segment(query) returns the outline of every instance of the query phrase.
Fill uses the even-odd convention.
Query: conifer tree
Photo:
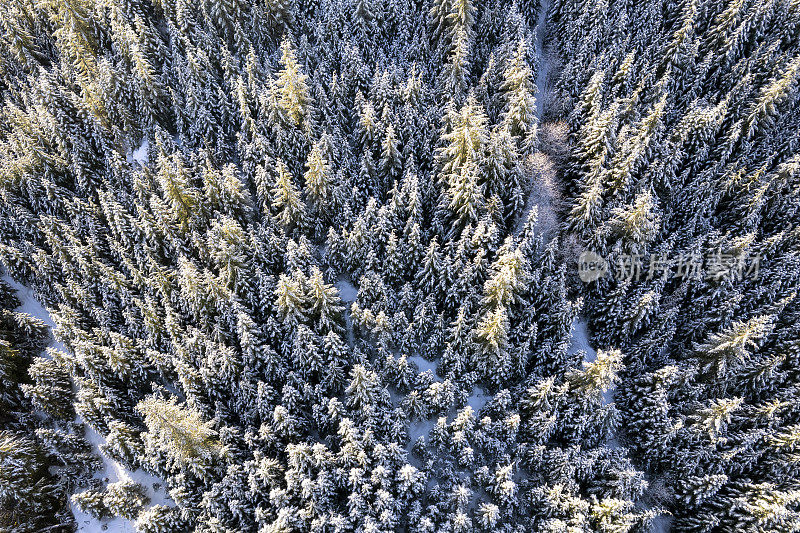
[[[0,272],[26,288],[18,292],[0,282],[0,530],[27,532],[75,530],[72,510],[88,512],[99,528],[125,523],[145,532],[214,531],[652,531],[793,531],[798,524],[798,325],[800,187],[798,157],[799,2],[607,0],[531,2],[452,0],[423,2],[160,1],[6,0],[0,14]],[[139,468],[158,478],[172,502],[152,507],[136,482]]]
[[[172,465],[182,469],[186,469],[201,477],[206,476],[213,460],[222,450],[211,422],[204,422],[199,412],[189,407],[179,405],[175,399],[167,401],[152,397],[138,403],[137,408],[144,418],[144,423],[148,430],[143,436],[146,449],[153,454],[164,454]]]
[[[276,168],[277,176],[274,187],[271,192],[272,196],[272,207],[276,210],[278,219],[286,231],[290,231],[299,228],[305,227],[307,223],[306,216],[306,208],[300,196],[300,193],[295,184],[285,165],[279,161]]]
[[[519,139],[521,146],[528,150],[534,145],[537,137],[536,102],[533,90],[533,75],[526,63],[526,43],[522,40],[518,45],[514,57],[505,70],[502,88],[505,93],[505,107],[503,120],[510,133]]]
[[[296,126],[304,125],[307,129],[310,116],[311,97],[309,87],[307,83],[308,78],[303,72],[303,68],[297,60],[296,52],[289,39],[284,39],[281,45],[281,69],[277,74],[273,86],[278,105],[289,124]]]

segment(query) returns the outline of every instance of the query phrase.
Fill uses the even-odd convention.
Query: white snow
[[[421,420],[410,422],[409,427],[409,439],[406,445],[406,449],[408,453],[408,462],[419,469],[424,469],[425,465],[412,451],[415,444],[420,437],[424,437],[427,444],[430,433],[438,421],[438,417],[434,417],[426,418]]]
[[[100,446],[105,444],[105,439],[87,424],[84,424],[86,429],[86,438],[93,446],[103,462],[103,468],[95,474],[95,478],[112,482],[127,480],[133,480],[143,485],[151,499],[150,505],[161,505],[174,506],[174,502],[166,495],[164,482],[158,478],[147,473],[140,469],[132,472],[102,453]],[[28,314],[44,322],[50,327],[51,333],[55,330],[56,326],[49,313],[40,303],[31,289],[17,282],[8,275],[3,275],[1,279],[17,291],[17,296],[21,303],[14,311]],[[135,533],[135,527],[130,521],[120,518],[99,521],[90,515],[81,512],[74,504],[69,503],[78,525],[78,532],[95,533],[106,531],[125,533]],[[53,339],[48,347],[61,351],[65,354],[69,354],[67,348],[60,342]],[[160,485],[158,490],[154,489],[154,484]],[[77,423],[84,423],[81,419],[76,419]],[[47,356],[45,351],[42,356]]]
[[[671,525],[673,518],[672,516],[661,515],[656,517],[652,521],[652,529],[654,533],[668,533],[671,529]]]
[[[54,338],[53,333],[56,327],[47,310],[39,302],[31,289],[17,282],[8,275],[3,275],[2,280],[16,290],[18,298],[22,304],[14,311],[27,314],[36,318],[47,324],[51,331],[51,341],[49,347],[67,354],[68,350],[62,343]],[[44,351],[42,355],[46,357],[48,352]]]
[[[535,30],[535,42],[534,49],[537,56],[537,68],[535,84],[537,89],[536,93],[537,103],[535,112],[537,119],[541,119],[544,107],[546,92],[546,84],[551,63],[544,51],[544,42],[545,24],[550,4],[549,0],[543,0],[540,7]]]
[[[597,358],[597,354],[594,348],[589,343],[587,322],[582,318],[577,318],[573,321],[572,330],[571,343],[567,353],[574,354],[581,352],[584,354],[583,360],[587,363],[594,362]],[[603,403],[609,404],[614,402],[614,389],[613,387],[605,391],[602,394]]]
[[[535,228],[536,233],[547,238],[555,234],[559,222],[554,207],[558,200],[554,160],[548,155],[553,146],[546,152],[538,151],[530,157],[534,172],[539,175],[534,182],[526,202],[526,208],[517,224],[517,234],[521,230],[531,210],[535,205],[539,212]],[[535,52],[537,56],[536,87],[536,105],[535,114],[540,123],[539,137],[542,138],[541,121],[545,107],[549,106],[550,92],[548,82],[550,71],[556,56],[544,48],[545,26],[551,0],[542,0],[535,30]],[[582,318],[576,318],[573,322],[571,330],[571,341],[568,354],[582,352],[584,362],[591,363],[597,359],[596,351],[589,342],[587,322]],[[661,515],[652,520],[652,530],[657,533],[665,533],[671,530],[672,517]],[[565,132],[556,125],[548,124],[547,132],[550,142],[560,143],[559,148],[563,149]],[[614,388],[603,392],[602,399],[604,404],[614,403]],[[619,443],[614,433],[605,444],[611,448],[619,448]]]
[[[350,303],[356,300],[358,293],[358,289],[345,279],[341,279],[335,283],[335,287],[338,289],[341,300],[345,303]],[[350,313],[350,307],[346,304],[344,314],[347,338],[348,344],[352,347],[355,343],[355,338],[352,320]]]
[[[485,390],[479,387],[475,386],[471,394],[467,399],[467,403],[475,412],[476,416],[486,403],[492,399],[493,395],[485,393]]]
[[[132,159],[138,163],[143,166],[148,162],[148,157],[149,141],[145,138],[140,147],[132,152]]]
[[[102,458],[103,468],[94,477],[108,483],[131,480],[143,485],[151,501],[145,509],[155,505],[175,506],[174,502],[166,495],[166,488],[162,480],[139,469],[132,472],[103,453],[100,448],[105,443],[105,439],[90,426],[86,425],[86,438],[93,446],[97,454]],[[108,531],[124,533],[135,533],[136,529],[132,521],[119,517],[102,520],[98,520],[90,515],[79,510],[71,501],[70,506],[78,525],[77,532],[88,533],[99,533],[103,531]],[[159,485],[158,491],[154,485]]]
[[[419,355],[416,355],[407,357],[407,360],[416,364],[419,369],[419,373],[423,373],[429,370],[433,376],[435,381],[442,381],[442,379],[438,376],[437,371],[437,366],[436,362],[432,362],[428,361]]]
[[[583,362],[588,363],[594,362],[597,358],[596,350],[589,343],[587,322],[582,318],[577,318],[573,321],[571,335],[571,343],[567,353],[572,354],[583,353]],[[602,392],[602,402],[607,405],[614,403],[615,386]],[[606,446],[613,449],[619,447],[619,443],[614,432],[606,443]]]
[[[536,208],[534,231],[547,241],[557,234],[558,220],[555,207],[559,200],[556,172],[556,167],[550,155],[549,148],[544,148],[543,145],[550,143],[552,124],[541,124],[544,109],[548,107],[550,92],[548,82],[553,61],[549,50],[545,50],[544,39],[546,19],[550,1],[544,1],[540,8],[535,30],[534,50],[536,61],[535,93],[536,101],[535,113],[538,123],[538,150],[528,157],[526,168],[532,175],[531,186],[526,201],[525,208],[517,220],[514,233],[519,236],[532,210]],[[545,137],[548,141],[544,142]]]
[[[592,362],[597,358],[597,354],[593,347],[589,344],[587,322],[582,318],[576,318],[572,324],[572,328],[571,343],[567,353],[571,354],[575,354],[581,351],[584,352],[584,361],[588,362]]]
[[[410,424],[409,431],[409,443],[408,448],[410,449],[416,442],[418,438],[422,436],[427,438],[430,432],[436,425],[438,417],[430,417]]]
[[[335,287],[339,290],[339,296],[343,302],[352,302],[356,300],[358,294],[358,290],[348,280],[341,279],[335,283]]]

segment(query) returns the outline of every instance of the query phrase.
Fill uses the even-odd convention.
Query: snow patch
[[[572,354],[582,353],[584,363],[593,363],[597,358],[597,351],[589,344],[588,327],[584,318],[575,318],[572,324],[571,331],[571,342],[567,353]],[[612,387],[602,393],[602,402],[607,405],[614,403],[614,399],[615,387]],[[606,441],[606,446],[613,449],[620,447],[615,433]]]
[[[652,531],[655,533],[668,533],[671,529],[671,524],[674,517],[670,516],[661,515],[654,518],[651,523],[652,527]]]
[[[138,162],[143,167],[148,161],[149,140],[145,138],[140,147],[132,153],[132,160]]]
[[[103,462],[103,468],[93,476],[107,484],[122,481],[133,481],[142,485],[151,501],[143,510],[155,505],[174,507],[174,503],[166,493],[165,483],[159,478],[151,475],[141,469],[131,471],[109,457],[101,451],[101,446],[106,443],[105,439],[86,423],[86,438],[93,446]],[[70,502],[70,506],[78,525],[77,532],[88,533],[97,533],[105,531],[110,531],[124,533],[137,533],[133,522],[120,517],[98,520],[87,513],[81,512],[74,503]]]
[[[335,287],[338,289],[340,298],[344,302],[352,302],[356,300],[358,294],[358,290],[349,281],[345,280],[340,280],[335,283]]]
[[[593,347],[590,345],[588,335],[588,327],[585,319],[577,318],[573,322],[571,328],[571,341],[568,353],[572,355],[580,352],[584,352],[584,361],[588,362],[592,362],[596,360],[597,354]]]
[[[2,280],[14,289],[17,293],[17,297],[22,304],[14,310],[17,312],[27,314],[36,318],[47,324],[50,329],[51,335],[51,343],[47,346],[66,354],[70,353],[66,347],[59,341],[54,338],[53,333],[55,330],[56,326],[48,311],[37,299],[33,290],[17,282],[8,275],[3,275]],[[46,350],[42,355],[47,358]]]
[[[536,63],[535,92],[536,98],[535,115],[539,124],[539,130],[537,134],[539,147],[536,153],[532,154],[529,159],[529,164],[535,176],[526,204],[526,208],[519,222],[519,230],[526,220],[533,206],[537,206],[538,210],[535,230],[537,234],[549,236],[553,233],[557,223],[554,206],[557,198],[555,179],[555,167],[548,153],[543,150],[541,141],[543,130],[548,125],[542,125],[541,122],[545,109],[549,104],[550,91],[548,84],[553,59],[544,46],[545,28],[550,2],[546,0],[541,3],[535,29],[534,52],[536,56]]]
[[[408,461],[414,466],[420,469],[424,468],[423,462],[412,452],[414,446],[420,437],[424,437],[427,443],[430,433],[437,423],[438,417],[433,417],[411,422],[410,421],[408,432],[409,439],[406,446],[406,450],[409,452]]]
[[[536,101],[535,114],[537,119],[541,120],[544,107],[546,84],[548,77],[551,62],[544,52],[544,43],[545,25],[549,9],[549,0],[544,0],[541,4],[536,24],[535,33],[535,43],[534,50],[537,57],[537,68],[535,84],[536,88]]]
[[[432,417],[409,423],[409,441],[406,449],[410,452],[419,437],[427,437],[436,424],[439,416],[432,416]],[[443,382],[442,378],[437,373],[437,363],[429,361],[417,354],[412,356],[407,356],[407,361],[415,363],[419,370],[419,373],[429,373],[432,375],[434,382]],[[414,466],[421,467],[421,463]]]
[[[538,123],[538,150],[527,158],[526,167],[531,176],[529,193],[526,199],[525,208],[518,218],[514,233],[519,236],[533,209],[537,210],[533,229],[536,235],[540,236],[547,242],[558,233],[558,218],[555,207],[560,202],[556,174],[556,167],[547,148],[542,141],[543,137],[549,137],[549,124],[540,124],[545,110],[549,105],[550,91],[548,84],[553,59],[549,50],[545,50],[544,42],[545,28],[550,2],[545,0],[541,4],[535,27],[534,51],[536,64],[536,74],[534,82],[536,99],[535,114]]]
[[[414,362],[419,369],[419,373],[423,373],[429,370],[434,377],[435,381],[442,381],[442,379],[438,376],[437,371],[437,366],[436,362],[428,361],[422,357],[418,355],[408,356],[407,359],[410,362]]]
[[[431,417],[410,424],[409,431],[409,449],[416,442],[419,437],[427,437],[432,429],[435,427],[438,418]]]
[[[358,289],[350,282],[344,279],[341,279],[334,284],[339,292],[340,299],[345,303],[350,303],[356,300],[358,293]],[[350,306],[346,304],[344,314],[347,340],[351,348],[355,343],[355,337],[354,328],[351,315],[350,314]]]
[[[487,394],[482,388],[475,386],[477,387],[473,387],[472,393],[470,395],[467,399],[467,403],[475,412],[476,416],[483,407],[492,399],[493,395]]]

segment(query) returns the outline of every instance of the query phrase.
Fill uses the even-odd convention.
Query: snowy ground
[[[424,437],[427,439],[430,432],[434,427],[437,420],[435,417],[431,417],[410,423],[409,428],[409,442],[406,448],[410,451],[414,444],[415,444],[419,437]]]
[[[475,412],[476,416],[478,415],[479,411],[483,408],[485,404],[493,398],[493,395],[489,394],[481,387],[475,386],[471,394],[467,399],[467,403]]]
[[[584,318],[577,318],[573,321],[572,330],[571,343],[568,352],[569,354],[583,353],[583,361],[586,363],[593,363],[597,358],[597,351],[589,344],[588,327]],[[602,397],[605,404],[609,404],[614,402],[614,388],[611,388],[603,393]]]
[[[347,340],[350,346],[353,346],[355,342],[355,338],[352,320],[350,313],[350,308],[349,304],[353,302],[357,299],[358,289],[351,284],[348,280],[341,279],[335,283],[335,287],[338,289],[340,298],[345,305],[344,316],[347,336]]]
[[[584,361],[588,362],[592,362],[597,359],[597,354],[594,348],[590,345],[588,337],[588,328],[585,319],[577,318],[573,321],[572,330],[571,342],[568,353],[571,354],[575,354],[581,351],[584,352]]]
[[[90,427],[85,425],[87,439],[93,446],[103,462],[103,467],[94,477],[108,483],[125,480],[132,480],[144,486],[151,500],[150,505],[161,505],[174,506],[174,502],[166,495],[164,482],[158,478],[147,473],[140,469],[132,472],[127,469],[101,452],[100,446],[106,443],[103,437]],[[48,347],[68,354],[66,347],[60,342],[54,339],[52,333],[56,327],[49,313],[37,300],[32,290],[18,283],[9,276],[5,275],[1,279],[15,289],[21,304],[15,311],[28,314],[43,321],[50,327],[52,339]],[[136,529],[130,521],[121,518],[99,521],[91,516],[78,510],[72,503],[70,506],[78,525],[78,532],[87,533],[97,533],[103,531],[126,533],[135,533]],[[45,351],[42,356],[47,356]]]
[[[437,373],[437,363],[435,362],[428,361],[421,356],[417,355],[412,356],[408,356],[407,359],[410,362],[414,362],[417,366],[421,374],[429,370],[433,376],[435,381],[441,382],[442,380]]]
[[[526,200],[526,206],[516,225],[516,233],[520,233],[532,209],[537,209],[535,231],[547,241],[556,235],[558,223],[556,208],[559,197],[554,163],[551,159],[550,151],[542,148],[541,137],[550,137],[548,125],[540,124],[549,105],[550,95],[549,83],[553,61],[549,52],[545,47],[544,41],[547,12],[549,8],[549,1],[545,0],[541,6],[535,29],[534,49],[536,65],[535,87],[536,101],[535,115],[539,124],[538,136],[540,140],[538,150],[529,156],[527,163],[527,169],[531,176],[531,187]]]
[[[668,533],[671,529],[671,525],[673,518],[672,516],[662,516],[655,517],[652,522],[653,533]]]
[[[65,353],[69,353],[65,346],[54,338],[52,333],[56,327],[47,310],[39,303],[31,289],[18,283],[9,276],[3,275],[2,280],[17,291],[17,297],[21,302],[21,306],[14,311],[25,313],[41,320],[48,325],[51,331],[51,341],[48,347]],[[46,351],[42,355],[47,356]]]
[[[545,24],[550,5],[550,0],[543,0],[540,9],[537,20],[535,32],[535,43],[534,48],[537,56],[536,77],[535,81],[537,98],[536,115],[537,119],[541,120],[549,92],[547,89],[547,83],[551,64],[544,48]]]
[[[353,286],[350,282],[342,279],[335,283],[335,287],[338,289],[340,298],[343,302],[348,303],[355,301],[357,297],[358,293],[358,289]]]
[[[166,494],[164,482],[158,478],[147,473],[140,469],[132,472],[101,452],[99,447],[106,443],[103,437],[87,425],[86,430],[86,438],[94,447],[96,452],[103,459],[103,468],[95,475],[96,479],[102,480],[106,483],[131,480],[143,485],[151,499],[149,506],[157,505],[174,506],[174,502]],[[82,512],[74,504],[70,505],[78,526],[78,533],[95,533],[103,531],[108,531],[124,533],[135,533],[137,530],[132,522],[120,517],[99,521],[90,515]]]
[[[147,163],[148,157],[149,141],[145,138],[140,147],[132,153],[132,159],[138,163],[143,166]]]
[[[538,213],[536,231],[547,240],[555,235],[559,221],[556,211],[556,205],[559,200],[555,171],[556,165],[552,158],[554,150],[553,144],[563,144],[564,133],[556,124],[548,124],[539,132],[546,146],[532,155],[530,160],[534,175],[534,182],[527,201],[526,212],[522,220],[523,224],[529,211],[535,207]],[[536,87],[537,100],[536,117],[541,120],[545,110],[549,103],[550,87],[550,73],[554,60],[549,50],[545,48],[544,41],[548,11],[550,6],[549,0],[544,0],[541,5],[536,24],[534,49],[537,56]],[[580,318],[573,321],[571,343],[568,353],[573,354],[583,351],[585,363],[596,361],[597,353],[589,342],[587,323],[584,319]],[[613,389],[604,393],[603,398],[605,403],[613,403]]]
[[[583,361],[586,363],[594,362],[597,358],[596,350],[589,344],[588,327],[584,318],[577,318],[573,321],[572,330],[571,342],[568,353],[572,354],[583,353]],[[603,392],[602,399],[604,404],[610,404],[614,402],[614,398],[615,386]],[[612,448],[616,448],[620,445],[613,434],[606,444]]]
[[[535,51],[537,55],[536,88],[537,101],[536,115],[539,120],[538,142],[538,151],[530,156],[529,162],[533,175],[532,187],[526,202],[526,209],[517,226],[519,232],[531,209],[536,208],[538,212],[535,230],[546,242],[558,234],[559,219],[557,212],[563,201],[555,168],[565,160],[569,150],[566,125],[562,122],[541,123],[542,119],[548,115],[547,111],[557,106],[552,99],[550,83],[556,76],[551,76],[551,71],[558,68],[556,54],[544,47],[545,27],[550,0],[544,0],[541,6],[535,32]],[[589,341],[588,327],[585,319],[579,317],[573,321],[569,354],[583,353],[583,362],[590,363],[597,359],[597,353]],[[652,523],[653,531],[657,533],[667,533],[671,528],[672,516],[662,516],[655,517]],[[614,402],[615,389],[611,388],[603,393],[603,403],[609,404]],[[605,444],[612,449],[620,446],[615,434]]]

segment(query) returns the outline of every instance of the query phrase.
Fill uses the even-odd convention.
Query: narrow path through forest
[[[547,243],[557,236],[559,221],[556,206],[559,197],[556,173],[556,164],[549,149],[542,146],[531,156],[531,166],[533,173],[533,181],[527,201],[525,219],[532,208],[536,208],[538,217],[536,230]],[[537,97],[536,116],[540,123],[540,135],[550,141],[556,133],[552,124],[542,124],[541,119],[545,116],[545,107],[551,103],[549,84],[553,59],[545,45],[546,27],[550,0],[542,0],[535,30],[534,47],[536,66],[536,93]],[[583,359],[587,364],[595,361],[597,357],[596,350],[589,344],[588,325],[584,317],[579,317],[572,323],[572,336],[569,351],[573,354],[583,351]],[[604,403],[612,403],[614,390],[610,389],[603,394]],[[612,436],[608,443],[609,447],[618,447],[616,438]]]
[[[558,234],[557,204],[559,196],[555,171],[556,166],[547,150],[543,148],[543,138],[551,138],[552,125],[542,123],[542,119],[546,116],[545,109],[549,104],[550,99],[549,88],[553,63],[545,44],[546,26],[550,0],[543,0],[540,6],[534,33],[534,44],[533,42],[535,75],[534,79],[536,104],[535,113],[537,120],[537,148],[526,160],[526,169],[531,175],[529,191],[524,212],[516,224],[516,233],[520,233],[533,209],[536,217],[535,231],[547,242]]]

